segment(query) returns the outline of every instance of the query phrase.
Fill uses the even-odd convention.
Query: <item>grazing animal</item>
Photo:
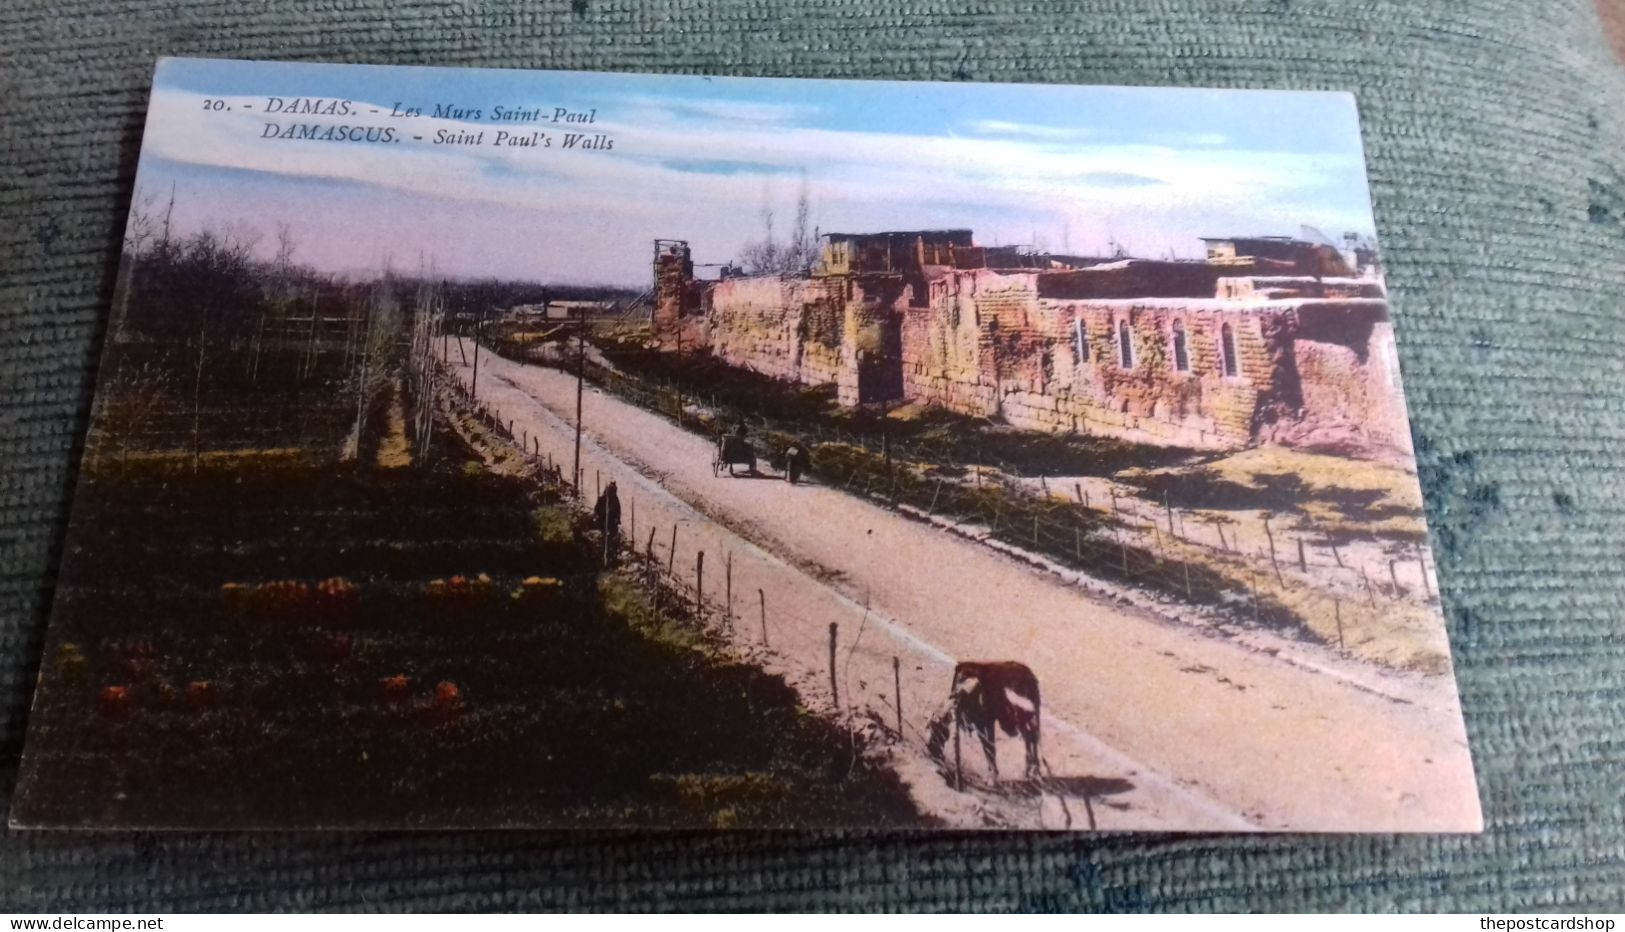
[[[999,779],[995,743],[995,725],[1008,736],[1020,736],[1024,742],[1027,778],[1040,777],[1040,756],[1039,749],[1041,717],[1039,684],[1031,669],[1018,661],[964,662],[956,664],[949,695],[954,729],[974,732],[978,737],[994,779]],[[932,752],[939,755],[948,735],[946,719],[932,730],[930,741]]]

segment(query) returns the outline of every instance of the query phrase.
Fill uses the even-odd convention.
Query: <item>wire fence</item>
[[[967,459],[964,441],[861,433],[817,419],[800,422],[736,406],[715,394],[699,394],[672,380],[633,376],[589,357],[584,376],[599,388],[705,436],[717,438],[735,423],[749,421],[771,467],[783,469],[783,451],[795,442],[812,448],[811,474],[817,480],[1059,571],[1147,593],[1168,609],[1168,600],[1235,622],[1327,644],[1344,653],[1396,666],[1438,673],[1448,664],[1430,562],[1421,543],[1371,544],[1358,560],[1348,552],[1360,543],[1339,540],[1339,534],[1302,518],[1278,531],[1265,511],[1251,528],[1232,516],[1145,501],[1138,489],[1107,480],[1073,481],[1071,489],[1052,487],[1044,474],[1024,476],[1020,467],[973,446]],[[528,358],[572,371],[569,361]]]
[[[710,552],[689,542],[680,521],[651,521],[648,510],[640,524],[637,498],[628,498],[618,524],[585,531],[601,548],[601,570],[625,570],[637,579],[657,613],[676,618],[748,652],[758,650],[796,659],[803,672],[799,689],[810,706],[832,712],[853,732],[905,744],[946,764],[942,747],[928,748],[933,723],[945,719],[953,660],[909,655],[906,678],[904,651],[882,631],[865,607],[855,624],[810,617],[794,609],[771,578],[754,578],[742,567],[736,572],[733,551]],[[486,402],[474,398],[464,382],[452,378],[447,384],[452,412],[473,419],[498,442],[527,460],[530,478],[546,491],[571,503],[579,521],[589,521],[591,498],[599,493],[599,477],[578,476],[573,482],[559,463],[542,451],[540,439],[518,432]],[[909,692],[904,681],[921,682],[941,684],[940,691]]]

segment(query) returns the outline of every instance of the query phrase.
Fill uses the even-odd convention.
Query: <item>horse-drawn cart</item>
[[[730,476],[737,476],[736,467],[745,466],[747,476],[757,472],[757,461],[753,448],[746,438],[731,434],[721,436],[718,441],[713,466],[713,476],[719,476],[725,467]]]

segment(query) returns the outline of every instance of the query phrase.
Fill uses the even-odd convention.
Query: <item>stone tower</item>
[[[654,303],[652,325],[657,338],[677,333],[684,309],[689,283],[693,277],[693,264],[688,242],[679,240],[656,240],[653,269],[654,285],[653,289]]]

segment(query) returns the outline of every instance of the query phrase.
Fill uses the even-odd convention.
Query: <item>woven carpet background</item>
[[[131,182],[154,58],[164,54],[376,62],[835,77],[1326,88],[1357,92],[1450,630],[1489,828],[1482,837],[877,836],[858,834],[516,834],[297,836],[5,836],[0,845],[0,910],[720,908],[921,909],[1625,909],[1625,454],[1625,78],[1590,0],[1370,0],[1349,4],[1300,0],[694,0],[444,3],[421,0],[307,0],[298,3],[65,0],[0,4],[0,702],[0,799],[9,801]]]

